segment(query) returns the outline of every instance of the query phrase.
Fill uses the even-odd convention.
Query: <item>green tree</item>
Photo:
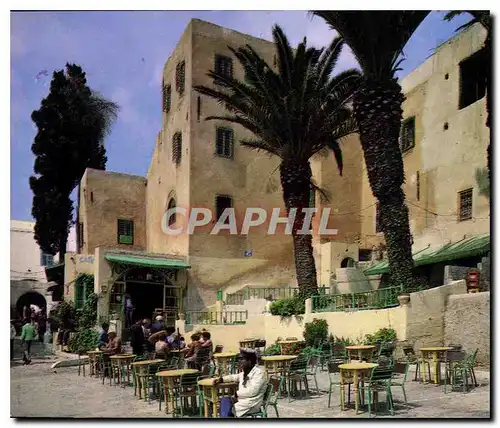
[[[235,49],[229,48],[243,68],[246,77],[242,81],[210,70],[207,75],[219,83],[219,89],[203,86],[195,86],[196,91],[220,102],[229,114],[209,117],[205,120],[219,120],[238,124],[255,134],[254,139],[240,142],[245,147],[267,153],[281,158],[279,170],[285,205],[288,213],[297,209],[292,229],[297,280],[302,298],[317,292],[316,270],[313,255],[311,235],[299,234],[305,221],[302,209],[309,206],[309,196],[312,189],[317,189],[324,195],[323,191],[314,184],[309,159],[326,147],[333,151],[340,173],[342,173],[342,159],[340,139],[356,130],[354,121],[348,105],[360,77],[359,71],[348,70],[332,77],[332,73],[343,47],[343,41],[337,37],[326,50],[308,47],[305,38],[294,51],[280,26],[274,26],[272,33],[276,51],[277,70],[272,67],[249,45]]]
[[[457,16],[468,12],[472,17],[471,21],[459,27],[456,31],[460,31],[469,27],[479,22],[486,30],[486,36],[483,47],[486,55],[486,62],[488,65],[486,68],[486,107],[487,111],[486,118],[486,125],[490,130],[490,141],[487,148],[487,176],[488,182],[491,182],[491,124],[490,120],[491,106],[492,74],[491,75],[492,63],[492,28],[493,24],[491,15],[489,11],[450,11],[445,15],[444,19],[450,21]],[[487,191],[483,190],[482,194],[486,196],[485,191],[489,197],[489,183]],[[483,177],[481,177],[483,188],[485,186]]]
[[[33,192],[32,214],[36,221],[35,228],[35,238],[43,251],[52,254],[60,253],[64,257],[69,229],[72,223],[73,205],[70,195],[78,184],[86,168],[105,169],[106,161],[106,151],[104,147],[104,139],[116,117],[118,106],[114,103],[93,92],[87,85],[86,76],[81,67],[74,64],[66,64],[66,70],[54,71],[48,96],[42,100],[40,108],[32,113],[31,117],[38,129],[31,149],[35,156],[34,169],[35,175],[30,177],[30,186]]]
[[[401,126],[403,94],[395,74],[401,61],[399,58],[405,45],[413,33],[429,12],[425,11],[406,12],[402,11],[312,11],[314,15],[321,17],[342,36],[355,55],[363,72],[363,79],[353,99],[354,114],[359,128],[360,138],[371,189],[380,206],[380,223],[388,248],[389,273],[393,284],[397,286],[409,287],[413,281],[413,262],[411,248],[412,239],[409,224],[409,215],[402,186],[405,180],[404,168],[399,143],[399,135]]]

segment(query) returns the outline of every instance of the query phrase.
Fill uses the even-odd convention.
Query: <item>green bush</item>
[[[92,292],[87,298],[82,308],[76,310],[77,319],[77,323],[78,329],[89,329],[95,327],[97,323],[97,310],[98,296]]]
[[[271,304],[270,309],[272,315],[278,315],[284,317],[288,317],[296,315],[300,315],[305,313],[305,303],[304,299],[298,296],[295,296],[291,298],[281,299],[276,301]]]
[[[280,355],[281,351],[280,345],[279,344],[275,344],[265,349],[265,350],[263,353],[264,356],[267,356]]]
[[[373,345],[377,343],[384,343],[393,342],[397,340],[397,335],[395,330],[391,328],[383,328],[372,334],[366,334],[364,340],[364,344],[369,345]]]
[[[307,346],[314,346],[315,342],[319,340],[322,342],[326,341],[328,337],[328,324],[326,320],[313,318],[313,321],[305,324],[305,328],[303,334]]]
[[[354,341],[350,340],[352,339],[341,337],[335,337],[334,342],[337,345],[347,346],[354,345]]]
[[[50,312],[49,316],[52,322],[55,326],[54,327],[66,329],[73,329],[77,324],[77,315],[76,310],[72,302],[62,301],[58,305],[55,309]]]
[[[69,341],[68,345],[71,352],[78,354],[83,354],[91,350],[95,349],[98,345],[98,340],[99,334],[95,330],[88,328],[79,329],[75,334]]]

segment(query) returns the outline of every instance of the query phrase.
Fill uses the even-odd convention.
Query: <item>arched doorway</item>
[[[134,321],[146,318],[152,318],[156,311],[160,311],[164,313],[165,319],[167,325],[175,325],[175,321],[181,300],[181,289],[175,285],[176,274],[170,275],[168,271],[143,267],[133,267],[127,269],[118,276],[110,290],[109,310],[111,314],[117,314],[123,321],[124,327],[129,325],[125,323],[126,317],[126,295],[130,296],[134,309],[132,317]]]
[[[26,305],[29,309],[31,305],[34,305],[41,309],[42,308],[47,308],[47,303],[45,297],[41,294],[35,291],[30,291],[20,296],[16,303],[16,309],[18,316],[22,317],[23,309]]]
[[[354,259],[353,259],[349,257],[345,257],[341,262],[341,268],[350,268],[355,267],[355,263]]]

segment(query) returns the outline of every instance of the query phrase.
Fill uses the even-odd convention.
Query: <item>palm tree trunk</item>
[[[308,297],[316,293],[318,288],[317,283],[315,263],[312,244],[312,235],[299,233],[303,226],[305,214],[302,209],[308,207],[309,201],[310,182],[312,174],[309,162],[297,162],[293,161],[283,161],[280,167],[280,175],[286,209],[288,215],[293,207],[297,209],[295,220],[293,224],[292,231],[296,272],[300,297]]]
[[[493,66],[491,54],[492,50],[492,43],[491,28],[487,30],[487,36],[484,43],[484,46],[487,59],[486,64],[487,64],[486,85],[486,125],[489,129],[490,138],[489,143],[487,149],[487,161],[488,179],[491,187],[491,148],[490,150],[491,142],[491,121],[490,123],[491,108],[492,82],[492,75],[491,71]]]
[[[404,99],[400,86],[395,79],[385,81],[367,80],[363,84],[354,101],[354,113],[360,129],[360,138],[363,150],[369,180],[372,191],[379,203],[381,228],[384,234],[388,249],[389,273],[392,285],[408,289],[412,283],[413,262],[411,249],[412,241],[409,224],[409,214],[402,188],[405,179],[403,162],[399,144],[399,136],[402,114],[401,104]]]

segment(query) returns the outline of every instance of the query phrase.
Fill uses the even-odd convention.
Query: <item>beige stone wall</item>
[[[120,248],[128,250],[144,250],[146,246],[146,211],[145,207],[146,181],[143,177],[98,170],[87,169],[81,181],[79,221],[84,225],[84,242],[81,250],[81,254],[92,254],[97,246],[104,246]],[[133,220],[134,224],[134,236],[133,245],[118,244],[117,229],[117,219]]]
[[[416,349],[426,346],[443,346],[445,330],[445,309],[449,298],[453,295],[460,295],[466,293],[466,285],[464,280],[460,280],[439,287],[424,291],[410,294],[410,303],[408,308],[407,331],[407,339],[413,344]]]
[[[491,329],[490,320],[490,292],[484,292],[478,293],[459,295],[454,295],[449,297],[444,318],[444,338],[445,344],[461,344],[466,352],[472,353],[478,348],[477,361],[482,364],[488,366],[490,365],[490,333]]]
[[[75,291],[74,282],[79,274],[88,274],[95,275],[95,270],[96,264],[94,255],[89,254],[65,253],[64,268],[64,300],[74,301],[75,295]],[[94,290],[96,290],[95,285],[95,276],[94,279]]]

